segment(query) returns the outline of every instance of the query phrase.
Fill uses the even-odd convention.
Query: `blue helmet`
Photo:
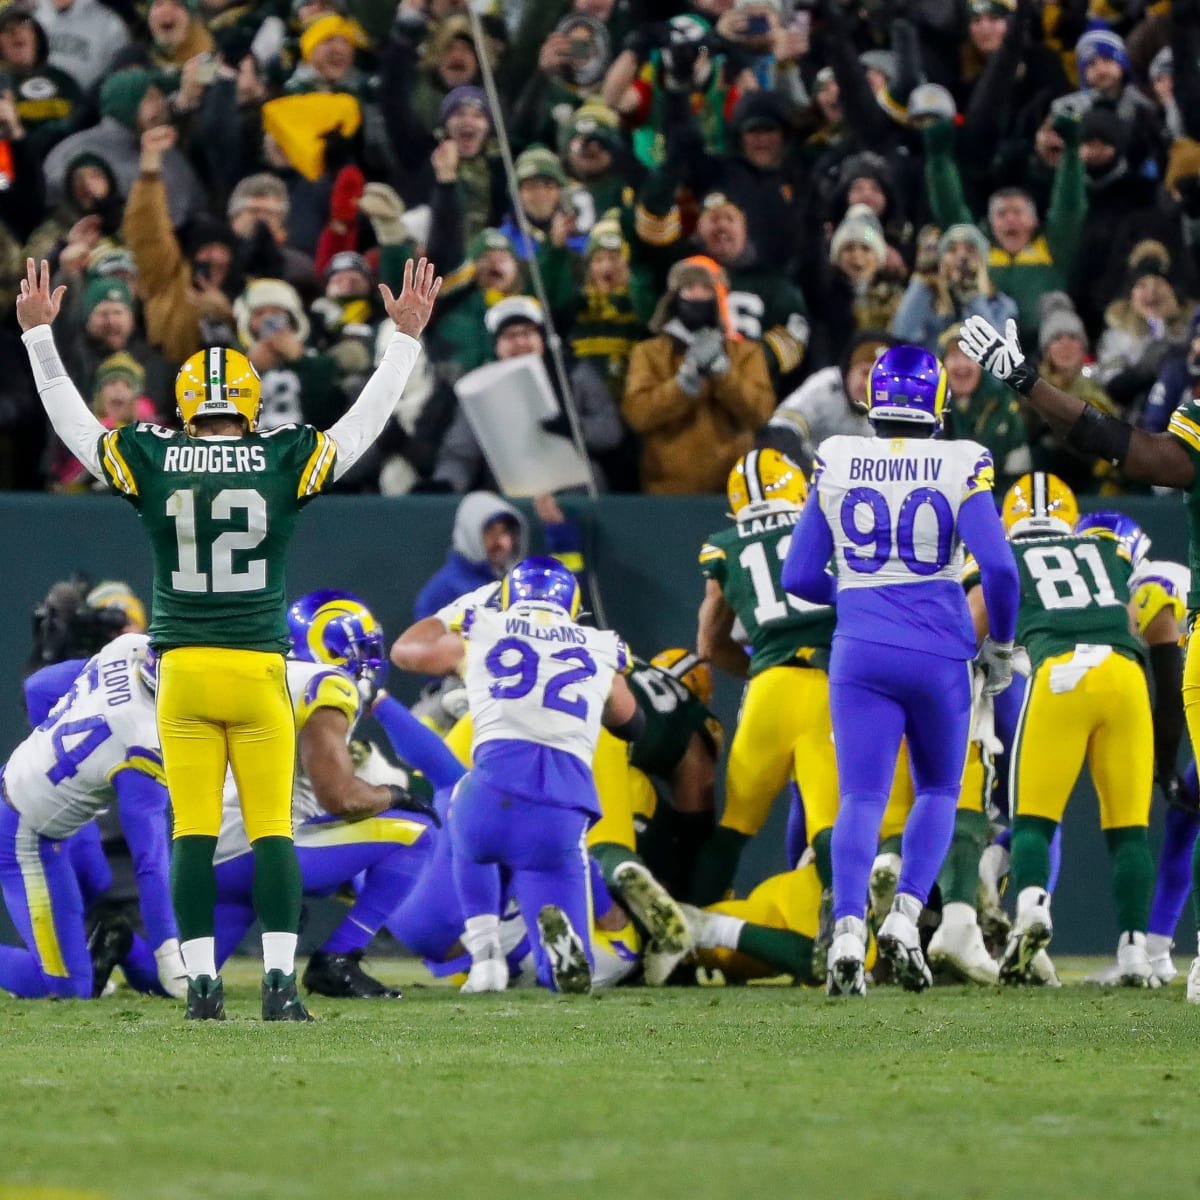
[[[357,679],[367,679],[376,686],[382,686],[388,668],[382,629],[372,613],[362,600],[347,591],[321,589],[307,594],[294,601],[287,611],[287,620],[292,641],[292,656],[299,660],[333,665],[345,669]]]
[[[868,416],[871,421],[892,420],[940,427],[947,393],[947,376],[944,368],[936,356],[918,346],[904,344],[887,349],[875,362],[868,381]]]
[[[530,556],[516,564],[503,579],[500,592],[500,609],[505,610],[518,603],[533,601],[556,605],[573,618],[578,615],[581,603],[581,592],[574,574],[557,560],[547,556]]]
[[[1088,513],[1080,517],[1074,527],[1074,534],[1111,538],[1117,542],[1119,552],[1136,568],[1148,555],[1152,541],[1133,518],[1120,512],[1103,510]]]

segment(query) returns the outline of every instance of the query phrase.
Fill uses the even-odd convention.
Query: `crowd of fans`
[[[714,0],[528,0],[483,5],[478,42],[463,0],[13,0],[0,7],[0,294],[15,294],[26,256],[46,257],[68,292],[58,340],[71,373],[106,425],[144,418],[174,423],[173,373],[190,354],[211,344],[243,347],[263,377],[264,427],[296,420],[328,427],[355,397],[389,332],[375,284],[397,285],[406,258],[424,251],[447,277],[423,359],[375,454],[341,482],[352,491],[466,491],[492,485],[486,457],[456,399],[455,381],[490,360],[548,351],[557,330],[566,382],[598,480],[611,491],[719,492],[732,462],[755,442],[783,447],[807,465],[822,436],[856,430],[873,355],[895,339],[918,343],[945,357],[953,397],[947,435],[972,437],[993,449],[1000,487],[1032,466],[1054,471],[1080,490],[1122,490],[1120,475],[1071,456],[1020,402],[955,349],[957,325],[971,313],[1016,322],[1046,377],[1098,407],[1161,430],[1181,398],[1200,388],[1200,5],[1194,0]],[[0,487],[77,491],[91,482],[47,429],[8,304],[0,322]],[[515,192],[509,188],[479,61],[489,60],[515,160]],[[544,428],[563,437],[573,433],[564,408]],[[540,269],[548,311],[534,298],[533,267]]]

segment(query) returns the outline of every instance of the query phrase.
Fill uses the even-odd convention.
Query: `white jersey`
[[[469,645],[465,677],[474,728],[473,753],[490,740],[518,740],[566,751],[591,766],[600,732],[602,713],[616,673],[625,673],[631,661],[626,645],[616,633],[581,626],[555,605],[524,601],[502,612],[482,607],[468,607],[452,620],[450,628],[463,634]]]
[[[838,435],[851,435],[873,438],[874,430],[865,414],[851,407],[846,394],[841,369],[835,365],[814,373],[779,404],[769,420],[768,425],[797,428],[809,447],[817,447],[828,438]]]
[[[153,696],[139,678],[137,669],[150,643],[144,634],[126,634],[114,640],[87,663],[68,692],[34,731],[14,750],[4,770],[4,786],[11,803],[29,825],[43,836],[62,840],[74,833],[115,800],[113,780],[123,770],[138,770],[165,784]]]
[[[832,533],[838,590],[946,580],[959,581],[964,559],[957,515],[963,503],[978,492],[992,490],[994,474],[990,452],[974,441],[942,441],[919,438],[876,438],[837,436],[822,442],[811,485]]]

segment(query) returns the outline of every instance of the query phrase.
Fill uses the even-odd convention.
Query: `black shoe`
[[[262,1020],[267,1021],[290,1021],[305,1022],[313,1020],[297,993],[295,974],[286,974],[275,968],[264,975],[262,985]]]
[[[185,1020],[225,1020],[223,993],[223,984],[220,976],[214,977],[202,975],[193,978],[189,977]]]
[[[310,957],[302,978],[303,985],[308,992],[336,998],[378,998],[401,999],[402,991],[387,986],[364,971],[361,966],[362,949],[344,954],[339,954],[321,951],[314,952]]]
[[[119,913],[110,911],[100,913],[88,935],[87,944],[92,964],[92,998],[101,996],[114,968],[128,957],[132,947],[134,934],[132,926],[128,919]]]

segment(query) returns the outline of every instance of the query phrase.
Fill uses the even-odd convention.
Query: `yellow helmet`
[[[804,504],[808,490],[807,480],[802,469],[778,450],[767,448],[750,451],[738,459],[731,470],[727,483],[727,494],[731,516],[739,519],[747,508],[751,511],[744,515],[753,515],[763,505],[781,501],[792,507],[799,508]]]
[[[708,662],[700,658],[691,651],[683,648],[668,648],[655,655],[650,661],[651,665],[657,667],[681,682],[707,706],[711,703],[713,684],[712,672]]]
[[[126,618],[127,625],[136,626],[136,632],[145,632],[147,628],[145,607],[126,582],[111,581],[102,581],[88,593],[85,602],[90,608],[119,610]]]
[[[259,375],[248,358],[241,351],[215,347],[193,353],[186,361],[176,376],[175,392],[180,418],[187,429],[196,418],[208,416],[240,417],[246,421],[250,433],[256,429],[261,406],[261,384]]]
[[[1078,502],[1071,488],[1057,476],[1044,472],[1036,472],[1022,476],[1010,487],[1004,498],[1001,513],[1004,526],[1009,537],[1035,532],[1058,533],[1071,533],[1079,515]]]

